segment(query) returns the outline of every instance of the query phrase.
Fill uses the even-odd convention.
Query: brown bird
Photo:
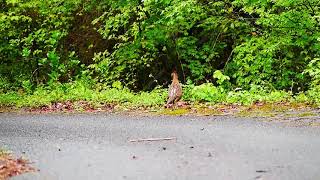
[[[166,106],[167,107],[169,107],[170,104],[173,104],[177,102],[181,99],[182,95],[182,88],[180,84],[178,79],[178,75],[176,71],[177,70],[173,70],[172,75],[171,73],[172,78],[172,82],[169,88],[168,93],[168,100]]]

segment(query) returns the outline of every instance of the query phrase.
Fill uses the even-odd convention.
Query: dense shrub
[[[275,1],[267,0],[220,0],[216,1],[202,0],[113,0],[106,1],[64,0],[43,1],[37,0],[20,1],[16,0],[3,0],[0,5],[0,86],[1,92],[22,89],[28,93],[43,85],[53,86],[58,83],[65,83],[86,77],[90,79],[84,83],[100,83],[111,86],[114,82],[119,81],[125,86],[137,90],[150,90],[157,86],[168,85],[171,71],[175,66],[178,70],[182,81],[197,85],[209,82],[214,85],[203,84],[193,91],[203,91],[212,94],[209,98],[200,93],[192,92],[190,96],[196,99],[210,100],[218,101],[220,90],[215,85],[221,85],[223,89],[230,90],[240,87],[249,91],[254,84],[273,90],[288,90],[295,92],[308,89],[310,85],[314,86],[319,83],[318,62],[320,54],[320,5],[318,0],[279,0]]]

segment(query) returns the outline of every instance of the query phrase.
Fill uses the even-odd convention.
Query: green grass
[[[163,107],[166,101],[167,95],[167,89],[161,88],[156,89],[150,92],[133,92],[128,89],[121,86],[113,87],[90,86],[85,83],[79,82],[72,82],[74,83],[57,84],[51,87],[45,86],[41,86],[32,91],[23,89],[17,92],[13,92],[0,93],[0,106],[5,107],[28,108],[36,108],[45,106],[49,106],[54,103],[61,102],[61,103],[68,102],[75,104],[82,101],[87,103],[94,108],[98,108],[107,104],[111,104],[115,106],[120,106],[125,109],[154,108]],[[288,103],[292,106],[302,105],[300,104],[308,105],[319,106],[320,102],[320,94],[318,89],[311,90],[294,95],[290,92],[282,91],[268,91],[258,87],[254,87],[249,90],[228,91],[220,87],[216,87],[209,83],[206,83],[199,86],[185,85],[183,89],[184,93],[182,100],[189,102],[195,106],[198,104],[215,105],[219,104],[224,105],[232,105],[251,106],[257,103],[269,104],[263,107],[267,110],[272,110],[281,111],[283,107],[272,104]],[[201,110],[201,106],[200,106],[199,112],[204,111],[203,114],[217,114],[217,112],[211,110]],[[171,113],[175,114],[175,112],[167,112]]]
[[[104,103],[127,105],[139,107],[142,106],[157,106],[162,105],[166,98],[166,91],[161,89],[157,89],[150,92],[146,92],[134,93],[128,89],[124,88],[119,89],[117,88],[107,88],[100,90],[95,89],[79,84],[65,84],[63,85],[58,85],[54,88],[42,87],[37,88],[34,92],[30,94],[21,92],[12,92],[4,93],[0,94],[0,105],[5,106],[12,106],[20,108],[23,107],[37,107],[46,106],[56,102],[64,102],[69,101],[73,102],[82,101],[90,102],[93,106],[99,106],[99,104],[106,104]]]

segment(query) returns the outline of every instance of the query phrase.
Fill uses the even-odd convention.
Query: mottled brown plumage
[[[178,75],[176,71],[174,70],[171,75],[172,77],[172,82],[169,88],[168,95],[167,107],[170,105],[168,104],[173,104],[180,100],[182,96],[182,88],[180,84],[178,79]]]

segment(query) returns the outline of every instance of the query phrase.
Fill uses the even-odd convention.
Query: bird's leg
[[[166,103],[165,108],[172,108],[173,106],[173,104],[167,104]]]
[[[177,104],[175,103],[173,103],[173,110],[177,110],[178,108]]]

